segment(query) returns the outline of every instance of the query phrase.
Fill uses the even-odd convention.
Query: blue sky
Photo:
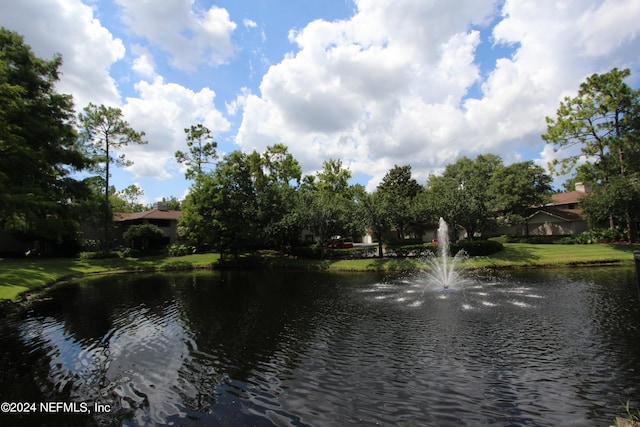
[[[119,107],[133,128],[145,131],[149,144],[123,150],[134,166],[114,171],[112,181],[119,190],[136,183],[144,190],[144,204],[172,195],[182,199],[190,184],[172,156],[176,150],[185,150],[184,128],[201,122],[213,131],[221,156],[234,150],[261,151],[276,142],[285,143],[307,173],[315,173],[329,158],[339,158],[351,170],[355,180],[372,190],[392,166],[409,164],[420,183],[461,157],[495,152],[507,163],[531,159],[543,166],[558,155],[539,138],[546,131],[545,116],[553,116],[563,96],[573,95],[587,76],[617,68],[632,68],[631,85],[638,87],[640,2],[632,0],[462,0],[458,1],[372,0],[162,0],[23,0],[3,5],[0,25],[21,33],[39,56],[48,58],[58,51],[64,59],[58,91],[73,94],[78,112],[90,102]]]

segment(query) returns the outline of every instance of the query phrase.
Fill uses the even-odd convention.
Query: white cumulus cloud
[[[59,92],[73,94],[78,111],[90,102],[119,105],[119,95],[115,81],[110,74],[110,67],[125,56],[125,48],[122,40],[115,37],[96,18],[92,9],[78,0],[22,0],[18,2],[3,2],[0,18],[0,25],[17,32],[25,37],[25,42],[30,45],[37,56],[48,59],[57,53],[62,55],[63,60],[61,80],[56,88]]]
[[[244,150],[261,149],[275,142],[284,142],[308,172],[320,168],[322,159],[341,158],[352,170],[372,175],[371,187],[395,164],[411,164],[416,176],[422,180],[463,155],[474,157],[478,154],[490,152],[501,155],[508,162],[522,159],[521,151],[537,152],[547,160],[552,155],[539,136],[546,131],[545,116],[553,116],[562,96],[575,92],[585,77],[595,72],[605,72],[616,66],[633,66],[636,72],[639,64],[620,61],[633,56],[628,53],[637,47],[640,6],[632,0],[503,1],[430,2],[372,0],[356,2],[358,10],[351,19],[332,22],[318,20],[297,31],[291,31],[289,38],[296,49],[268,70],[262,80],[259,93],[243,97],[243,119],[235,140]],[[505,46],[508,54],[496,57],[481,73],[478,51],[481,46],[486,51]]]
[[[215,92],[207,87],[197,92],[174,83],[165,83],[160,76],[152,82],[140,81],[135,86],[139,96],[127,98],[122,110],[126,119],[134,130],[145,132],[146,145],[132,145],[122,150],[133,163],[129,170],[140,177],[170,178],[172,170],[175,170],[174,154],[176,150],[186,150],[186,138],[184,129],[196,124],[201,123],[212,131],[214,137],[229,130],[230,124],[214,106]]]
[[[182,69],[194,69],[198,64],[218,65],[226,62],[233,55],[235,50],[230,36],[238,25],[231,20],[227,10],[213,5],[205,11],[194,7],[194,2],[189,0],[166,0],[153,2],[137,0],[115,0],[123,8],[123,19],[133,32],[169,53],[174,67]]]

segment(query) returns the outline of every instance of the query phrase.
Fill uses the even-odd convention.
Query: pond
[[[592,268],[577,270],[541,270],[478,275],[461,289],[447,291],[426,286],[422,273],[404,276],[291,271],[238,271],[119,275],[84,279],[51,288],[26,311],[3,320],[0,330],[0,402],[36,403],[26,409],[33,413],[0,413],[1,425],[81,425],[270,426],[417,425],[440,426],[604,426],[621,413],[628,398],[636,407],[640,399],[640,308],[633,269]]]

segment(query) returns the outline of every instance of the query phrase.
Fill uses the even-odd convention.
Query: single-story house
[[[588,224],[583,211],[580,206],[580,198],[589,193],[590,189],[585,185],[581,183],[576,183],[574,191],[557,193],[551,196],[552,202],[539,207],[531,207],[525,223],[509,227],[503,227],[492,231],[490,234],[495,235],[507,234],[514,235],[573,235],[581,233],[588,230]]]
[[[527,218],[527,224],[529,235],[573,235],[581,233],[588,230],[588,225],[581,209],[568,209],[556,208],[552,206],[544,206],[537,210]]]
[[[552,202],[534,210],[527,220],[528,231],[530,235],[574,235],[587,231],[589,227],[584,214],[580,206],[580,198],[584,196],[590,192],[590,188],[582,183],[576,183],[574,191],[558,193],[552,195]]]

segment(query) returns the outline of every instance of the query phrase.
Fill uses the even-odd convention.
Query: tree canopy
[[[63,59],[58,55],[49,60],[37,58],[19,34],[0,27],[0,228],[10,230],[35,239],[41,238],[59,242],[68,238],[75,238],[82,217],[76,209],[78,201],[87,196],[88,187],[70,177],[72,172],[84,169],[88,163],[88,159],[78,147],[74,127],[73,99],[70,95],[56,93],[55,87]]]
[[[188,179],[193,179],[204,172],[204,166],[208,164],[212,164],[217,157],[217,142],[214,141],[211,131],[201,123],[184,129],[186,136],[186,142],[189,152],[184,152],[179,150],[175,152],[176,162],[186,165],[185,177]]]
[[[624,81],[630,74],[630,69],[620,70],[615,68],[604,74],[594,74],[581,84],[578,93],[575,97],[567,97],[561,102],[554,118],[547,118],[547,133],[541,136],[544,140],[554,145],[555,150],[564,154],[550,165],[561,173],[566,173],[577,169],[577,173],[587,180],[594,191],[588,198],[595,198],[584,204],[585,210],[592,220],[601,219],[604,211],[608,215],[610,227],[614,228],[617,222],[626,225],[627,237],[631,241],[636,239],[635,225],[638,219],[638,206],[639,194],[621,198],[612,195],[636,191],[637,186],[633,183],[640,178],[640,90],[633,89]]]
[[[383,178],[377,189],[378,199],[379,203],[383,203],[387,208],[387,215],[391,224],[396,230],[398,238],[404,236],[407,226],[412,222],[416,221],[417,213],[417,204],[418,196],[421,192],[422,188],[415,179],[412,178],[410,165],[401,166],[395,165]]]
[[[450,224],[454,224],[464,228],[470,239],[477,233],[492,226],[494,218],[492,201],[493,195],[488,184],[497,170],[503,166],[501,158],[495,154],[478,155],[475,160],[464,157],[452,164],[447,165],[442,176],[432,176],[428,183],[428,199],[431,210],[435,217],[442,217]]]

